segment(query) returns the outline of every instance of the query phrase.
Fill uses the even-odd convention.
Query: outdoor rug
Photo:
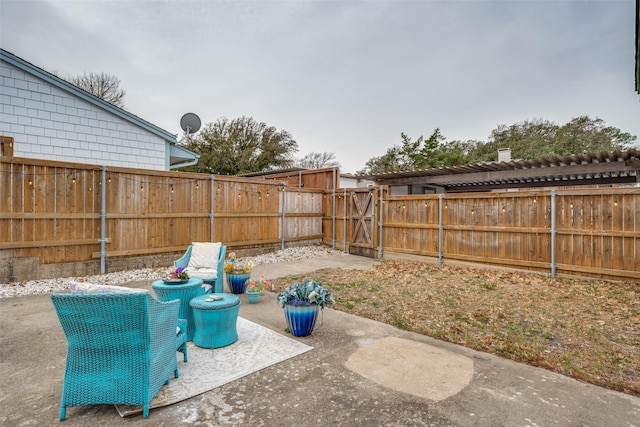
[[[192,342],[188,342],[188,362],[184,364],[181,353],[178,354],[179,379],[171,378],[170,384],[163,387],[151,402],[150,409],[173,404],[208,391],[267,367],[299,355],[314,348],[294,340],[243,318],[239,317],[237,321],[238,341],[228,346],[211,350],[197,347]],[[127,405],[115,405],[119,414],[123,417],[141,413],[143,407]]]

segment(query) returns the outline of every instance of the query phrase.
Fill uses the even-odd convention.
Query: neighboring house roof
[[[172,142],[170,148],[170,164],[172,168],[176,168],[190,166],[196,164],[200,156],[197,154],[183,147]]]
[[[450,167],[442,167],[423,170],[409,171],[364,176],[360,178],[368,178],[380,185],[402,186],[421,185],[427,187],[442,188],[447,192],[488,191],[498,189],[610,184],[619,183],[640,183],[640,150],[632,149],[625,151],[606,152],[525,160],[517,160],[498,162],[490,162]]]
[[[170,165],[176,165],[184,163],[193,164],[200,156],[177,144],[176,136],[161,128],[131,113],[108,102],[40,68],[17,56],[3,49],[0,49],[0,59],[32,75],[45,81],[50,84],[74,95],[133,124],[163,139],[170,144],[171,148],[170,153]]]

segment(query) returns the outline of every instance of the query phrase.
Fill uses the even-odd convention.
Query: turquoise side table
[[[178,284],[165,283],[162,279],[152,282],[152,287],[159,301],[169,301],[179,299],[181,303],[178,317],[187,320],[187,340],[192,341],[195,329],[193,313],[189,304],[192,298],[199,296],[204,294],[205,290],[203,286],[203,280],[198,278],[190,278],[186,283]]]
[[[236,325],[240,306],[241,304],[240,299],[235,294],[217,293],[199,296],[192,299],[190,303],[194,315],[195,325],[195,332],[193,338],[193,343],[199,347],[212,349],[227,346],[237,341],[238,337]],[[211,301],[207,301],[212,295],[221,297],[221,300]]]

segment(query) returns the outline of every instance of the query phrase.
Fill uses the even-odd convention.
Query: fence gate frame
[[[379,242],[378,229],[379,216],[378,212],[378,205],[379,187],[369,187],[367,188],[354,188],[348,189],[349,194],[348,198],[349,202],[348,215],[348,253],[377,259]]]

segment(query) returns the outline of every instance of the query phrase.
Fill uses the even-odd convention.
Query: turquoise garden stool
[[[191,341],[193,337],[195,328],[194,323],[193,314],[189,303],[191,299],[205,293],[205,289],[203,286],[203,280],[198,278],[190,278],[184,283],[176,283],[166,282],[162,280],[157,280],[152,283],[152,288],[159,301],[170,301],[178,299],[180,300],[179,318],[187,320],[187,340]]]
[[[212,349],[227,346],[237,341],[238,337],[236,325],[241,301],[235,294],[217,293],[199,296],[194,298],[189,302],[192,309],[195,323],[195,332],[193,338],[193,343],[199,347]],[[212,301],[210,300],[212,296],[220,299]]]

